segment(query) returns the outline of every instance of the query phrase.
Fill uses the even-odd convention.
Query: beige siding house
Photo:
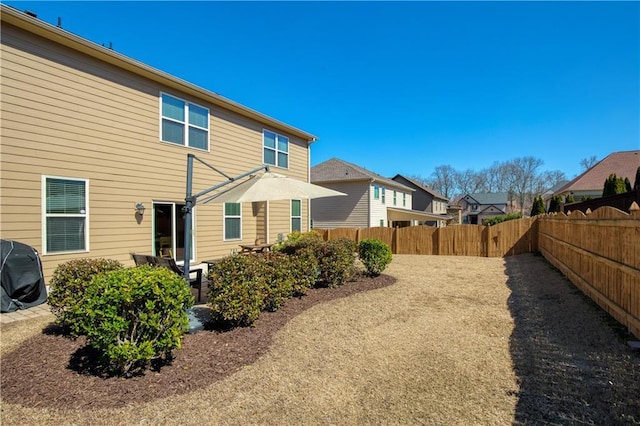
[[[310,145],[315,140],[314,136],[172,76],[1,4],[1,60],[0,227],[1,237],[29,244],[40,251],[47,281],[58,263],[81,257],[116,259],[130,266],[130,252],[158,254],[164,248],[179,260],[184,252],[184,220],[181,208],[184,204],[187,154],[191,154],[232,177],[267,163],[272,171],[308,182]],[[227,255],[241,243],[253,242],[257,237],[270,243],[293,229],[307,230],[309,225],[309,206],[307,200],[279,201],[221,205],[205,204],[194,209],[192,264],[199,264],[203,260]],[[227,179],[196,161],[193,176],[194,194]]]
[[[311,168],[311,182],[315,184],[345,193],[348,197],[335,197],[312,200],[311,212],[313,227],[326,229],[350,227],[364,228],[371,227],[404,226],[415,224],[434,218],[435,216],[424,212],[412,210],[412,200],[414,189],[393,180],[386,178],[357,165],[339,159],[333,158]]]

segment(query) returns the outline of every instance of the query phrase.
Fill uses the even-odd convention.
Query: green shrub
[[[99,351],[103,363],[111,373],[129,375],[143,371],[154,360],[165,361],[171,357],[172,350],[181,346],[181,339],[188,330],[188,320],[186,309],[192,306],[193,302],[191,291],[184,278],[167,269],[150,266],[142,266],[117,270],[97,275],[86,288],[80,303],[73,308],[74,320],[72,327],[77,334],[86,336],[90,345]]]
[[[372,276],[376,276],[380,275],[392,260],[392,252],[388,245],[377,239],[363,239],[358,245],[358,255],[365,267],[368,275]]]
[[[264,276],[263,285],[263,309],[270,311],[276,311],[285,301],[293,296],[293,288],[295,277],[295,272],[289,268],[290,260],[290,256],[280,253],[270,253],[263,256],[255,256],[255,261],[257,264],[256,273]]]
[[[569,193],[565,198],[565,204],[575,203],[576,202],[573,194],[571,193]]]
[[[313,249],[309,247],[304,247],[298,249],[295,253],[287,256],[286,257],[285,267],[287,268],[293,273],[294,277],[292,291],[293,289],[293,296],[301,296],[307,293],[310,288],[314,287],[320,272],[317,258]]]
[[[318,261],[319,272],[318,279],[315,286],[320,286],[332,288],[342,285],[354,274],[354,269],[355,261],[354,254],[356,250],[355,242],[346,238],[339,238],[339,239],[318,243],[314,248],[314,253]]]
[[[520,219],[522,218],[522,213],[518,212],[514,212],[516,213],[509,213],[505,215],[496,216],[491,218],[484,221],[483,224],[487,226],[491,226],[499,223],[511,220]]]
[[[252,324],[258,317],[264,305],[263,293],[265,286],[265,277],[260,275],[260,270],[265,268],[256,261],[257,256],[235,255],[226,258],[211,268],[209,272],[210,283],[208,293],[209,301],[208,303],[212,310],[212,316],[215,321],[224,322],[232,326],[244,326]]]
[[[108,259],[95,259],[83,258],[69,261],[58,265],[56,268],[50,281],[51,291],[48,297],[48,302],[52,312],[56,317],[57,323],[64,326],[68,326],[75,320],[71,317],[74,309],[80,301],[84,294],[86,288],[89,284],[94,276],[111,271],[122,269],[123,265],[119,261]]]
[[[286,240],[274,246],[272,250],[288,253],[286,254],[291,254],[302,248],[313,246],[323,241],[321,235],[314,231],[311,231],[303,233],[295,231],[288,235]]]

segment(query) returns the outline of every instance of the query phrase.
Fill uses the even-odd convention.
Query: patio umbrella
[[[320,186],[294,179],[280,174],[270,172],[266,172],[260,175],[253,175],[247,180],[217,194],[213,195],[202,201],[202,203],[224,203],[228,202],[236,203],[293,199],[308,199],[338,196],[346,196],[347,194]]]

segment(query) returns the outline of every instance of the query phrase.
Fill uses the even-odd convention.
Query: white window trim
[[[152,209],[155,209],[155,204],[163,204],[172,205],[172,214],[173,218],[172,229],[172,245],[171,249],[177,265],[184,265],[184,257],[180,258],[175,257],[177,236],[176,229],[177,228],[176,223],[178,212],[177,205],[181,205],[185,202],[180,202],[156,200],[152,200]],[[197,244],[196,243],[196,213],[194,208],[191,216],[192,234],[191,243],[193,247],[191,254],[190,264],[197,260],[196,251]],[[150,253],[154,253],[156,241],[156,238],[154,234],[155,229],[155,215],[151,214],[152,218],[151,219],[152,223],[151,230],[151,242]]]
[[[397,204],[397,191],[395,190],[393,190],[393,206],[396,206]]]
[[[268,164],[272,166],[284,169],[289,169],[290,161],[290,152],[291,138],[287,136],[266,128],[262,128],[262,158],[263,164]],[[266,147],[264,141],[265,131],[272,133],[276,135],[275,148]],[[275,151],[275,164],[266,163],[264,156],[264,150],[267,149]],[[287,139],[287,152],[278,150],[278,137],[283,137]],[[279,165],[278,158],[278,153],[283,153],[287,155],[287,166],[285,167]]]
[[[381,201],[382,204],[386,205],[386,189],[385,187],[381,187],[381,193],[380,197]]]
[[[373,185],[373,199],[375,200],[379,200],[380,198],[380,187],[377,185]]]
[[[89,243],[90,227],[89,192],[89,179],[47,175],[42,175],[41,184],[41,227],[42,231],[41,235],[42,255],[56,255],[74,253],[86,253],[90,251]],[[47,179],[55,179],[81,181],[85,183],[85,214],[48,214],[46,210],[46,185]],[[47,244],[47,217],[85,217],[85,250],[62,251],[49,252]]]
[[[238,216],[233,215],[233,216],[226,216],[225,202],[222,205],[222,211],[223,215],[222,221],[223,237],[223,241],[241,241],[243,233],[243,207],[242,203],[231,203],[234,204],[240,204],[240,215]],[[240,238],[234,238],[226,239],[226,218],[240,218]]]
[[[191,149],[197,149],[195,150],[210,152],[210,116],[211,118],[210,109],[204,106],[166,92],[161,91],[159,97],[159,138],[161,142],[174,146],[180,146]],[[166,95],[184,102],[185,104],[185,121],[183,122],[176,120],[172,118],[163,116],[162,109],[162,95]],[[162,123],[163,119],[182,124],[184,125],[184,144],[180,145],[174,142],[163,140],[162,129]],[[188,105],[191,104],[207,111],[207,119],[208,127],[206,128],[191,124],[188,121]],[[207,143],[206,149],[189,146],[188,130],[191,127],[201,130],[206,131],[207,135],[206,137]]]
[[[289,220],[290,226],[290,233],[293,232],[293,228],[292,224],[294,218],[299,218],[300,220],[300,232],[303,232],[302,219],[302,200],[300,199],[292,199],[290,203],[290,222]],[[294,216],[293,213],[293,201],[298,201],[300,204],[300,216]]]

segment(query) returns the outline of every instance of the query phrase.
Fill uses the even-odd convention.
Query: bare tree
[[[455,180],[456,172],[451,165],[441,165],[437,166],[432,174],[432,178],[429,182],[429,186],[439,192],[447,198],[451,198],[453,196],[455,189]]]
[[[471,169],[468,169],[462,172],[458,172],[455,174],[456,180],[456,188],[460,194],[469,194],[481,192],[485,192],[486,180],[483,174],[476,172]]]
[[[543,161],[533,157],[529,156],[514,159],[509,162],[509,168],[510,172],[509,176],[510,188],[510,192],[519,205],[521,213],[524,213],[525,207],[525,201],[532,201],[534,191],[536,187],[536,180],[538,176],[538,169],[543,165]]]
[[[580,165],[582,166],[583,170],[587,170],[594,166],[598,161],[596,156],[591,156],[591,157],[580,160]]]

